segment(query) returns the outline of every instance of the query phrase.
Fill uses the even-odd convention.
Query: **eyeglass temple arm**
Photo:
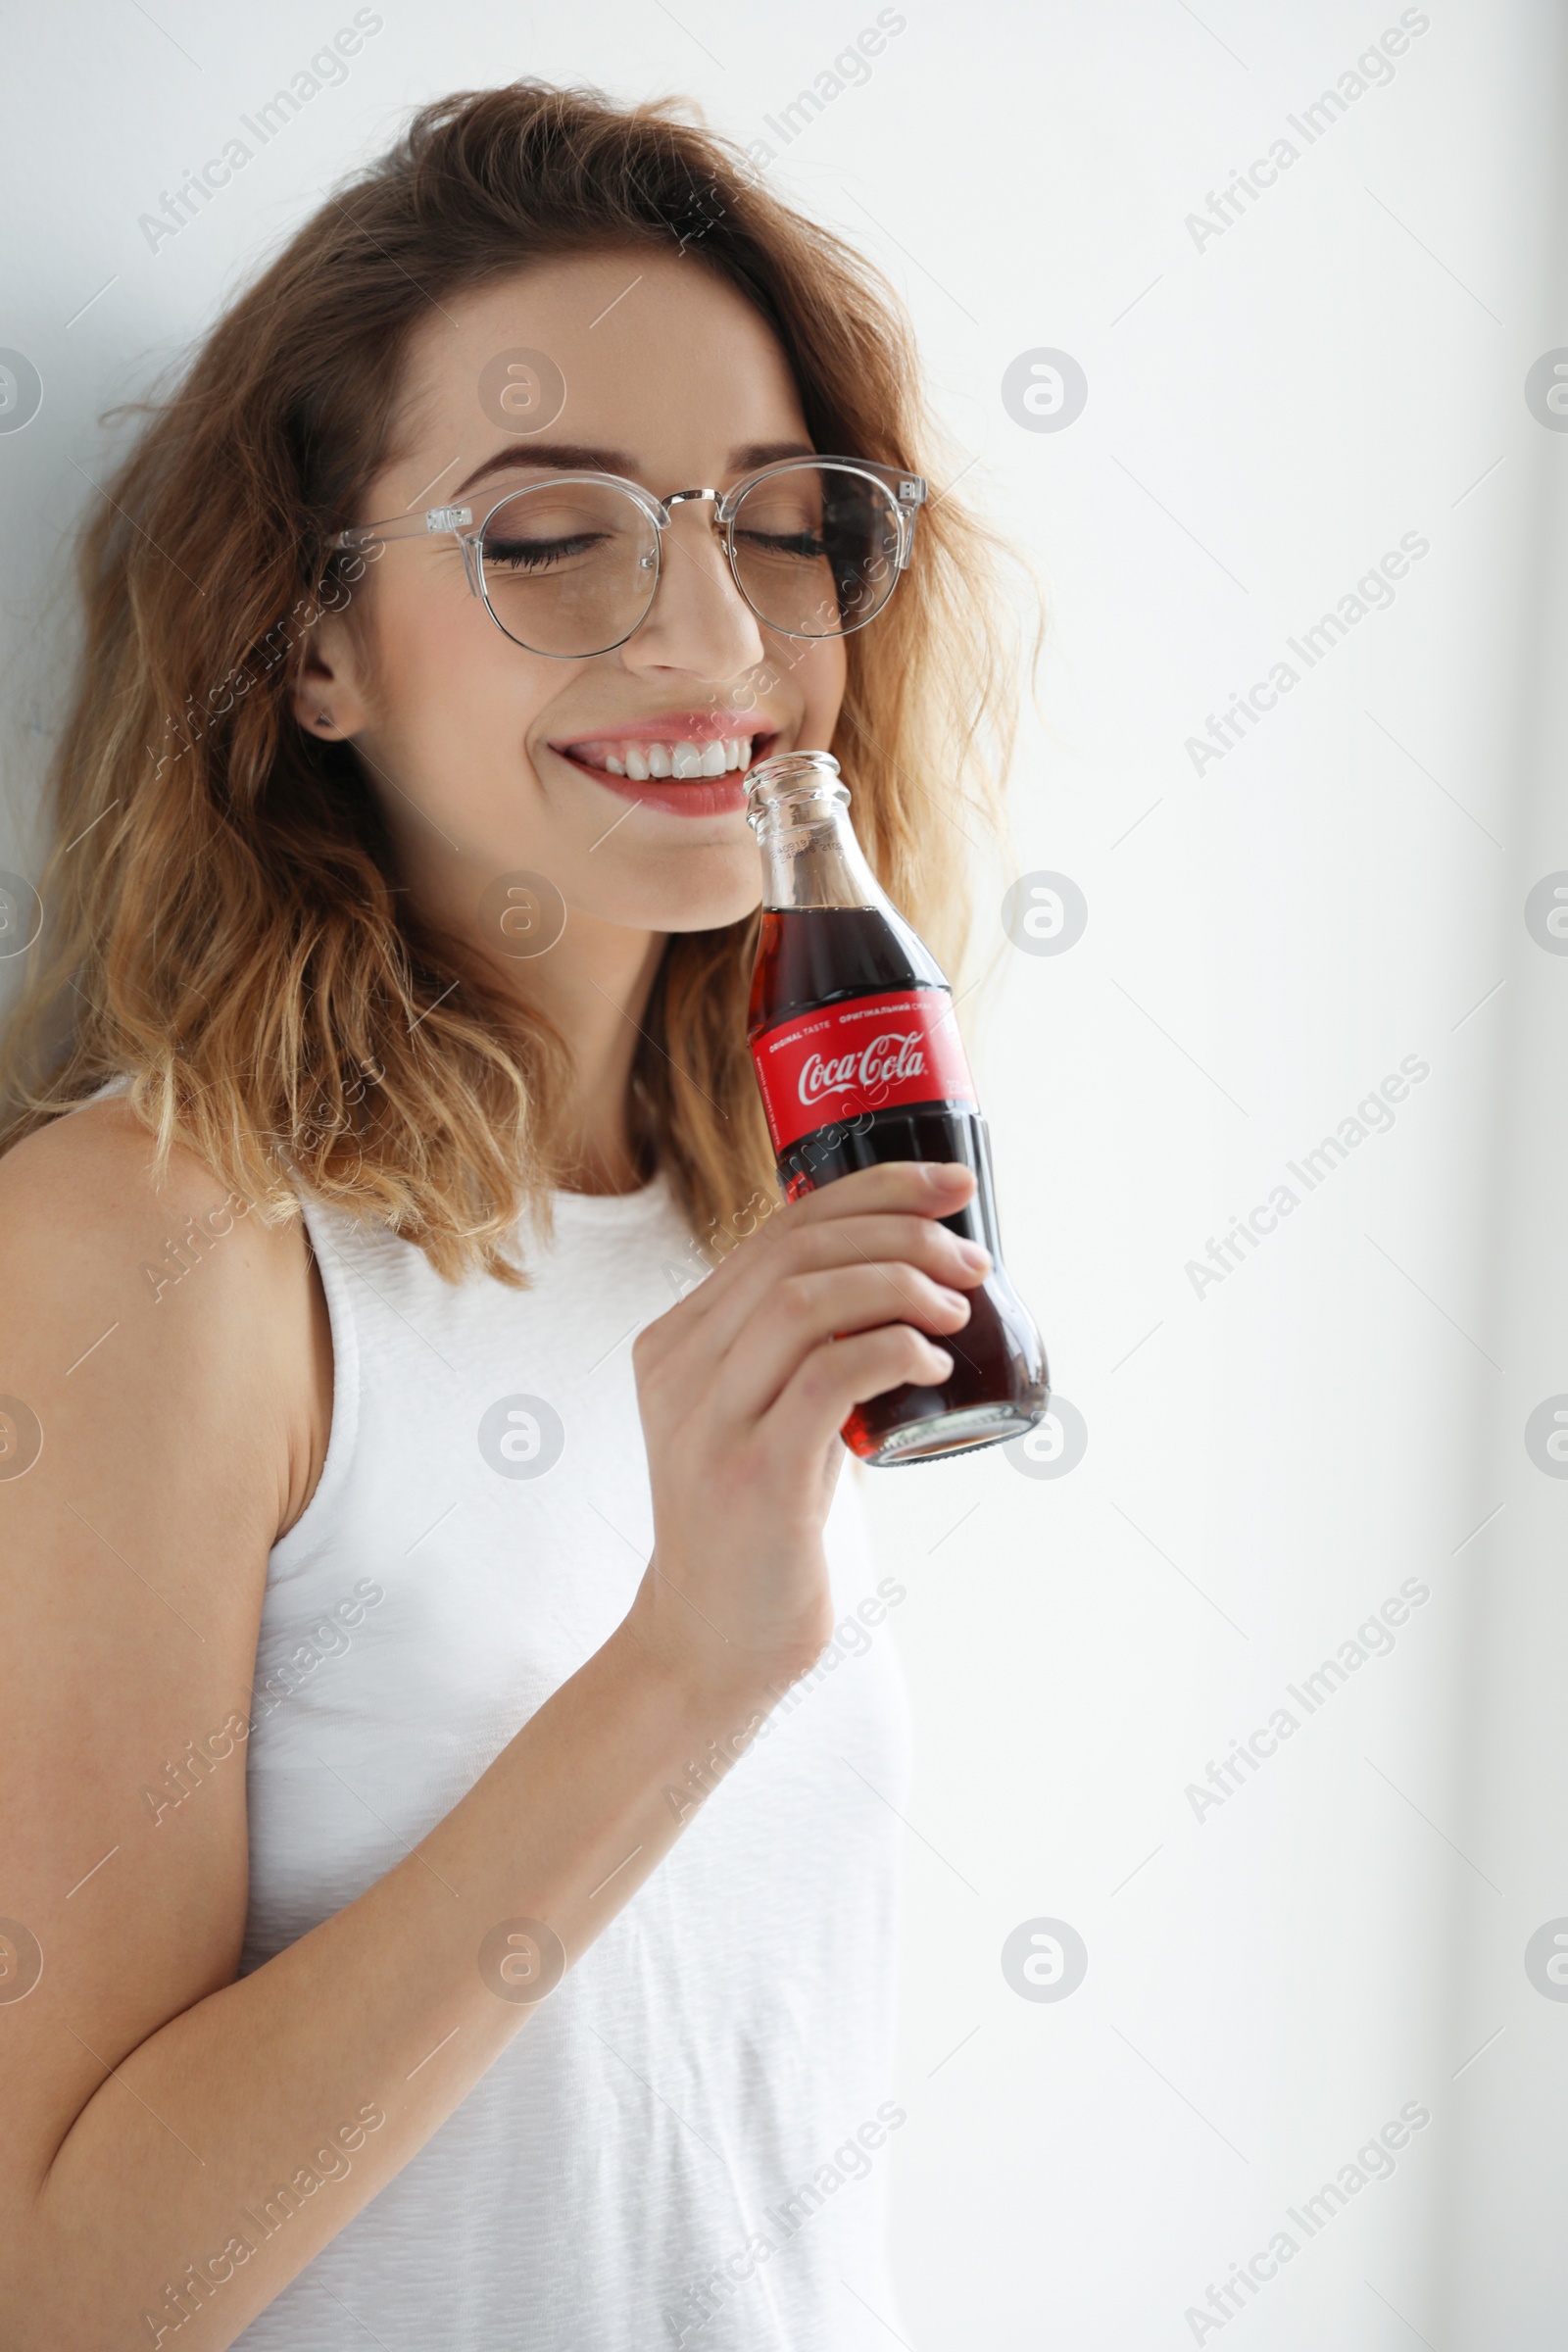
[[[923,476],[899,474],[897,478],[897,491],[903,545],[898,569],[906,569],[912,557],[915,524],[919,508],[926,502],[928,485]]]
[[[359,551],[393,539],[462,530],[471,526],[473,519],[472,510],[466,506],[449,506],[428,509],[420,513],[341,531],[328,543],[332,549]]]

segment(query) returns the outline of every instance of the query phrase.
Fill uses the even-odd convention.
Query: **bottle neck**
[[[749,776],[748,821],[755,831],[763,860],[763,905],[765,908],[888,907],[887,901],[866,860],[849,815],[850,792],[840,778],[837,760],[829,753],[812,751],[783,754],[758,763]]]

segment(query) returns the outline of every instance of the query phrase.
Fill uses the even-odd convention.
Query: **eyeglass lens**
[[[501,628],[523,648],[550,655],[580,658],[621,644],[647,615],[658,580],[657,528],[634,499],[612,483],[552,482],[534,484],[504,502],[486,525],[480,557],[485,601]],[[896,581],[899,534],[896,507],[881,483],[846,468],[826,466],[796,468],[760,479],[742,498],[733,523],[734,568],[743,596],[764,624],[800,638],[833,637],[862,625],[885,605]]]

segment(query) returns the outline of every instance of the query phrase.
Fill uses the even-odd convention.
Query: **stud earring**
[[[323,711],[318,715],[315,723],[318,727],[329,727],[332,723],[331,713]]]

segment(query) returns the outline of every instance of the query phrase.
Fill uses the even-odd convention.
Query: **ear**
[[[317,741],[343,741],[352,738],[369,723],[370,711],[353,640],[338,615],[323,614],[310,637],[304,668],[292,692],[292,710],[301,727]]]

